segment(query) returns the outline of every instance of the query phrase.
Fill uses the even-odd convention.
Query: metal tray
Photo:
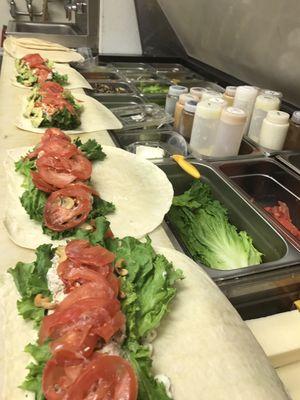
[[[125,78],[128,82],[134,82],[145,81],[154,82],[162,79],[161,78],[161,77],[154,73],[145,71],[138,72],[134,71],[135,72],[127,72],[123,73],[123,74]]]
[[[162,78],[168,79],[169,80],[174,84],[178,85],[179,83],[181,86],[181,82],[183,82],[193,80],[198,80],[203,79],[202,77],[195,73],[189,72],[162,72],[158,71],[157,74]]]
[[[228,279],[235,279],[298,264],[300,261],[300,254],[272,225],[256,208],[240,195],[239,191],[235,188],[220,174],[209,164],[202,162],[192,161],[192,163],[201,173],[202,181],[207,183],[211,186],[214,197],[217,199],[228,209],[230,221],[236,226],[239,231],[244,230],[252,237],[254,246],[264,254],[263,260],[263,264],[233,270],[223,271],[206,267],[199,263],[199,265],[216,281],[220,281]],[[193,180],[193,178],[185,173],[178,165],[171,161],[157,164],[167,175],[174,188],[175,195],[181,194],[189,188]],[[166,221],[170,229],[169,234],[171,240],[177,249],[183,251],[189,256],[191,256],[187,249],[180,238],[178,233],[166,215]]]
[[[276,158],[285,164],[290,168],[300,175],[300,152],[294,152],[287,154],[283,154],[276,156]]]
[[[286,203],[290,211],[290,215],[293,223],[300,229],[300,176],[294,173],[275,160],[268,158],[259,159],[227,162],[217,164],[220,171],[224,174],[238,187],[242,190],[243,194],[247,196],[267,218],[274,223],[279,230],[283,232],[296,247],[300,248],[300,242],[275,219],[269,213],[264,210],[264,207],[275,206],[279,200]]]
[[[134,89],[127,83],[123,82],[104,81],[94,80],[95,81],[90,80],[89,82],[93,88],[93,92],[96,93],[103,95],[103,96],[108,95],[115,95],[122,96],[135,93]],[[104,91],[109,89],[109,92]],[[118,93],[117,90],[121,90]]]
[[[87,71],[80,73],[89,81],[100,80],[113,81],[117,81],[122,80],[122,77],[116,73],[109,70],[108,71],[102,70],[104,71]]]
[[[168,81],[164,80],[159,80],[154,82],[145,80],[146,81],[142,81],[134,82],[133,84],[139,93],[145,96],[158,95],[162,95],[166,96],[168,92],[169,88],[169,86],[172,84]],[[146,92],[148,91],[145,92],[143,88],[146,88],[151,86],[159,86],[161,89],[161,91],[152,93]]]
[[[176,132],[172,131],[161,130],[155,129],[142,129],[144,130],[139,130],[127,132],[112,131],[111,134],[115,140],[116,144],[120,147],[128,151],[135,153],[135,148],[139,145],[143,145],[162,148],[165,152],[165,158],[167,158],[174,154],[180,154],[186,156],[188,155],[187,144],[184,138]]]
[[[154,103],[162,107],[163,108],[165,108],[166,98],[166,94],[157,95],[153,94],[152,95],[148,94],[150,95],[141,95],[141,96],[147,104],[148,103]]]
[[[263,155],[262,154],[257,147],[256,147],[245,139],[243,139],[237,156],[225,157],[214,157],[206,156],[197,152],[198,151],[189,149],[191,154],[197,159],[201,160],[210,161],[215,162],[213,161],[225,160],[246,159],[251,158],[260,157]]]

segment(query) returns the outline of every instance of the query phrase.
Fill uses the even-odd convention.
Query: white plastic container
[[[184,93],[188,93],[188,88],[183,86],[173,85],[172,84],[169,88],[168,95],[167,93],[165,107],[165,111],[172,116],[173,116],[175,111],[175,107],[180,95]]]
[[[215,144],[213,147],[212,153],[211,155],[215,157],[222,157],[237,156],[238,154],[241,143],[243,136],[243,132],[245,124],[247,120],[246,114],[243,110],[236,108],[232,107],[228,107],[223,109],[218,127]]]
[[[228,104],[226,100],[222,97],[212,97],[208,99],[208,101],[213,102],[219,104],[222,108],[223,109],[229,106],[228,105]]]
[[[207,100],[205,100],[198,103],[195,114],[190,143],[191,149],[198,153],[209,156],[211,155],[213,147],[215,143],[217,134],[217,130],[222,109],[221,105],[215,102],[211,102]]]
[[[289,126],[289,114],[285,112],[279,111],[273,111],[268,112],[266,117],[263,121],[262,128],[261,128],[259,144],[269,149],[276,150],[282,150],[286,137]]]
[[[269,96],[274,96],[278,98],[280,99],[278,100],[282,100],[283,96],[283,94],[281,92],[268,89],[261,89],[260,92],[260,94],[263,94]]]
[[[174,118],[174,128],[177,132],[179,129],[181,116],[184,108],[185,102],[189,100],[193,100],[198,101],[198,96],[193,95],[190,93],[185,93],[180,95],[175,107]]]
[[[203,93],[208,91],[208,89],[203,87],[191,87],[190,90],[190,94],[194,96],[197,96],[200,102],[201,99],[202,101],[202,95]]]
[[[256,87],[250,86],[241,86],[237,87],[233,105],[235,108],[239,108],[246,112],[246,116],[247,114],[247,119],[244,130],[244,134],[246,134],[248,130],[249,125],[253,110],[255,101],[258,94],[258,90]]]
[[[222,93],[215,91],[211,89],[207,89],[206,91],[202,93],[202,97],[201,100],[209,100],[211,98],[222,98]]]
[[[274,110],[278,110],[280,106],[280,99],[274,96],[261,94],[261,95],[257,96],[249,128],[248,135],[251,139],[258,143],[262,124],[264,119],[269,111]]]

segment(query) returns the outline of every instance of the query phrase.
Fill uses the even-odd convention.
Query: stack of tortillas
[[[38,53],[44,58],[57,62],[63,63],[76,62],[81,62],[85,59],[78,53],[70,49],[59,44],[35,38],[18,38],[11,36],[5,40],[3,45],[6,52],[15,58],[21,58],[28,54],[34,53]]]

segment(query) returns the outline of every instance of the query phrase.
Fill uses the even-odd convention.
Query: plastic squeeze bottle
[[[190,94],[191,94],[198,97],[199,101],[202,99],[202,95],[203,93],[208,91],[208,89],[203,87],[191,87],[190,90]]]
[[[279,111],[273,111],[268,112],[266,117],[263,121],[262,128],[261,128],[259,144],[269,149],[274,150],[282,150],[286,137],[289,126],[289,114],[285,112]]]
[[[165,110],[167,113],[173,116],[175,111],[175,107],[180,95],[184,93],[188,93],[188,88],[183,86],[174,85],[170,85],[168,93],[166,97]]]
[[[185,102],[189,100],[193,100],[198,102],[198,97],[193,95],[190,93],[184,93],[180,95],[175,107],[174,118],[174,128],[177,132],[179,129],[179,127],[182,113],[184,108]]]
[[[198,101],[192,100],[187,100],[184,106],[184,109],[182,113],[180,122],[179,133],[188,141],[190,140],[193,123],[196,109]]]
[[[237,156],[238,154],[241,143],[243,136],[243,132],[244,128],[247,118],[246,113],[242,110],[238,108],[232,107],[227,107],[222,111],[218,127],[215,144],[214,144],[212,152],[212,156],[218,157],[222,157]]]
[[[247,114],[247,119],[244,130],[244,134],[246,134],[248,130],[249,125],[252,114],[255,101],[258,94],[258,90],[256,87],[250,86],[241,86],[237,87],[233,105],[235,108],[239,108],[246,112],[246,116]]]
[[[228,105],[228,107],[233,106],[234,99],[237,87],[235,86],[227,86],[223,95],[223,97],[226,101]]]
[[[287,150],[300,150],[300,111],[295,111],[292,115],[291,119],[290,120],[290,125],[288,130],[286,139],[283,148]]]
[[[258,143],[259,141],[259,137],[263,121],[266,116],[268,111],[274,110],[278,110],[280,106],[280,100],[278,97],[267,95],[259,95],[256,99],[252,116],[250,123],[248,134],[249,138],[253,140]]]
[[[205,155],[210,156],[215,142],[220,117],[222,109],[221,105],[217,103],[205,100],[198,103],[196,109],[192,130],[190,143],[191,149],[197,153]]]

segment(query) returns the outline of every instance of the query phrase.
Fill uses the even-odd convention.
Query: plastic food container
[[[167,158],[174,154],[180,154],[186,157],[188,153],[187,144],[184,138],[176,132],[172,131],[156,130],[145,129],[147,130],[142,130],[126,132],[117,132],[115,131],[112,133],[118,145],[124,149],[136,154],[139,147],[144,146],[155,148],[162,149],[164,153],[163,158]]]
[[[190,71],[189,69],[182,65],[178,63],[153,63],[151,64],[153,68],[160,72],[169,72]]]
[[[88,71],[82,72],[82,74],[88,81],[92,80],[108,80],[115,81],[122,80],[122,77],[115,72],[114,72],[110,70],[103,70],[101,71]]]
[[[132,71],[123,73],[124,76],[127,81],[130,82],[149,81],[149,82],[161,80],[161,79],[162,78],[154,73],[144,71],[138,72],[134,71]]]
[[[161,127],[168,124],[172,123],[174,119],[162,109],[162,108],[155,104],[141,104],[125,107],[114,108],[112,111],[115,115],[121,122],[123,126],[123,130],[129,130],[141,128],[157,127]]]
[[[108,95],[94,94],[93,97],[97,99],[99,101],[109,109],[118,107],[131,106],[139,104],[143,104],[144,102],[142,98],[136,95],[124,95],[120,96],[116,95]]]
[[[177,72],[163,72],[158,71],[157,74],[163,78],[165,78],[169,80],[174,84],[178,85],[181,84],[182,80],[184,82],[190,80],[201,79],[203,78],[195,73]]]
[[[152,70],[152,68],[150,64],[135,62],[113,62],[112,64],[119,70],[128,70],[132,69],[139,70],[145,70],[149,69]]]
[[[149,81],[144,81],[134,82],[134,85],[141,94],[146,95],[155,95],[160,94],[166,95],[168,92],[170,84],[168,81],[166,81],[160,80],[155,82]]]
[[[89,82],[93,88],[93,91],[97,93],[105,94],[112,95],[110,94],[121,95],[126,95],[134,93],[134,89],[127,83],[121,82],[101,81],[97,80],[94,81],[90,80]]]

